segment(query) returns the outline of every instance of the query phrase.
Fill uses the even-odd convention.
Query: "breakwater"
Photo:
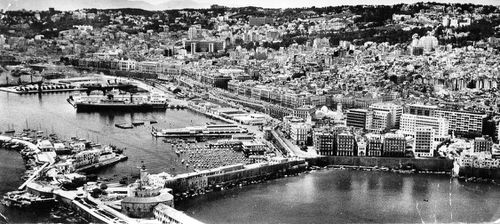
[[[342,165],[353,166],[376,167],[385,167],[391,169],[413,169],[417,172],[423,171],[434,172],[450,172],[453,167],[453,161],[448,159],[428,158],[413,158],[391,157],[356,157],[334,156],[328,156],[326,157],[308,158],[307,161],[310,165],[315,166]]]

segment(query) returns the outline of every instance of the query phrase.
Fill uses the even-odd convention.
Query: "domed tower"
[[[142,165],[139,167],[140,171],[140,179],[133,183],[128,186],[127,197],[121,201],[122,213],[134,218],[144,218],[153,217],[153,211],[154,207],[161,203],[173,207],[173,195],[170,194],[170,189],[151,185],[148,180],[148,173],[145,165],[141,161]]]

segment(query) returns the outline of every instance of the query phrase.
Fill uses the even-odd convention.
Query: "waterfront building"
[[[369,129],[371,123],[372,113],[371,111],[364,109],[352,109],[348,110],[346,115],[347,117],[347,123],[346,121],[347,126],[352,127],[363,129]]]
[[[311,129],[311,125],[307,123],[301,122],[299,123],[292,123],[290,126],[290,137],[294,142],[295,144],[300,145],[302,146],[307,144],[307,141],[310,135]]]
[[[357,146],[357,150],[358,156],[363,157],[363,156],[367,156],[367,142],[365,138],[361,137],[356,140]]]
[[[403,114],[401,118],[401,124],[400,129],[403,134],[408,135],[415,136],[416,129],[419,127],[431,127],[434,131],[434,137],[438,139],[444,139],[448,137],[449,127],[449,121],[444,118],[435,117],[427,116],[423,116],[411,114]]]
[[[382,138],[381,135],[377,134],[369,134],[365,137],[367,137],[367,144],[366,148],[367,154],[365,155],[373,157],[378,157],[382,156],[383,146]]]
[[[282,129],[285,134],[290,135],[291,124],[296,123],[300,123],[305,121],[304,119],[297,117],[296,117],[292,115],[288,115],[288,116],[283,117],[283,127]]]
[[[148,178],[147,168],[143,165],[140,169],[140,179],[133,183],[128,186],[127,191],[127,196],[121,202],[121,209],[123,213],[130,217],[135,218],[149,218],[154,216],[153,211],[155,207],[159,204],[164,204],[173,207],[174,205],[173,199],[173,195],[170,194],[171,190],[162,186],[156,186],[149,183]]]
[[[355,137],[354,135],[350,133],[344,132],[345,133],[338,134],[337,137],[336,141],[337,149],[337,156],[357,156],[356,143]]]
[[[313,134],[313,143],[315,148],[318,155],[328,156],[332,156],[336,155],[336,134],[332,132],[329,132],[325,130],[315,130]]]
[[[373,104],[369,107],[372,111],[376,112],[377,111],[384,111],[389,113],[389,120],[388,127],[386,127],[390,129],[393,128],[398,128],[400,124],[400,119],[403,112],[403,108],[402,106],[387,102],[382,102]]]
[[[434,135],[435,131],[432,127],[428,126],[421,126],[415,128],[414,149],[414,155],[417,157],[433,157],[434,155]]]
[[[155,220],[159,221],[162,224],[203,224],[203,223],[187,215],[186,214],[171,207],[162,203],[159,203],[154,209],[154,214]]]
[[[258,141],[242,141],[242,148],[245,155],[264,155],[267,149],[267,145],[262,142]]]
[[[484,137],[476,137],[474,140],[474,147],[473,149],[474,153],[483,152],[489,153],[491,154],[492,152],[493,142],[491,138],[492,137],[486,137],[482,136]]]
[[[384,144],[383,149],[382,156],[391,157],[403,157],[405,156],[406,144],[407,143],[405,138],[404,135],[398,134],[388,133],[384,135],[383,144]]]
[[[447,119],[449,122],[449,131],[458,134],[474,135],[478,136],[482,135],[483,127],[483,123],[487,116],[486,114],[466,111],[440,109],[435,111],[435,116]]]

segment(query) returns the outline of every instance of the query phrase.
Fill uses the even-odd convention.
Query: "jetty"
[[[248,133],[247,129],[234,124],[222,124],[218,125],[216,124],[214,125],[198,126],[182,128],[168,129],[157,130],[156,128],[152,127],[152,135],[155,137],[180,138],[187,137],[217,137],[221,138],[228,137],[232,137],[233,135],[240,134]]]

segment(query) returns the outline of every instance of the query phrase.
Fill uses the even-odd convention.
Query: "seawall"
[[[207,177],[208,186],[213,186],[217,185],[226,186],[240,183],[246,181],[246,182],[260,180],[272,179],[281,177],[285,175],[295,174],[306,170],[306,164],[302,161],[290,161],[288,162],[262,166],[258,167],[250,168],[246,168],[241,170],[237,170],[215,175]]]
[[[493,180],[497,182],[500,182],[500,169],[496,168],[492,169],[486,168],[466,167],[460,167],[459,172],[459,177],[468,178],[474,177],[475,178],[481,178],[491,180]]]
[[[414,169],[417,171],[446,172],[450,172],[453,167],[453,161],[448,159],[428,158],[415,158],[393,157],[357,157],[335,156],[329,156],[325,157],[310,158],[306,159],[309,165],[316,166],[339,165],[359,166],[376,167],[385,167],[393,169]]]
[[[193,191],[213,190],[214,188],[230,186],[231,185],[244,184],[261,181],[269,179],[277,178],[298,173],[306,170],[307,166],[306,162],[303,159],[274,164],[248,165],[243,169],[231,170],[226,171],[223,173],[208,175],[201,175],[181,177],[169,180],[165,183],[165,187],[171,188],[175,194]]]

